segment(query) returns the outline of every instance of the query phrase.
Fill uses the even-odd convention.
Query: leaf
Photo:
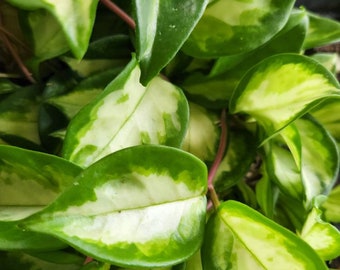
[[[326,98],[334,96],[339,96],[340,92],[338,88],[340,87],[336,79],[322,66],[313,60],[307,57],[295,54],[280,54],[267,58],[251,69],[243,78],[234,92],[230,102],[230,109],[231,113],[245,113],[250,115],[256,119],[264,128],[269,136],[286,126],[294,120],[310,110],[319,103]]]
[[[307,36],[303,45],[304,49],[308,49],[340,41],[340,22],[330,19],[331,18],[322,17],[312,13],[309,13],[309,27],[308,31]]]
[[[322,202],[327,198],[319,196],[314,202],[314,206],[309,214],[301,232],[300,237],[310,245],[318,254],[323,260],[330,260],[335,258],[340,255],[340,233],[338,229],[322,219],[322,212],[320,209]]]
[[[228,132],[228,146],[225,155],[222,160],[217,170],[213,181],[215,188],[218,193],[225,193],[229,191],[231,187],[235,185],[244,178],[252,163],[256,154],[256,144],[254,144],[255,138],[250,132],[242,129],[236,130],[230,129]]]
[[[144,144],[160,144],[179,147],[185,134],[188,120],[188,104],[183,94],[180,89],[158,77],[154,78],[146,88],[139,83],[140,71],[136,61],[132,60],[131,62],[118,77],[107,86],[104,92],[77,114],[70,124],[67,131],[64,144],[63,154],[65,158],[82,166],[87,166],[105,156],[113,152],[129,146]]]
[[[314,197],[321,194],[328,194],[335,183],[339,172],[339,152],[334,140],[323,127],[311,118],[302,118],[297,120],[289,126],[284,129],[280,133],[283,137],[291,151],[298,169],[301,175],[302,184],[303,184],[305,204],[309,207]],[[327,160],[327,163],[321,163],[320,160]]]
[[[29,36],[33,45],[35,60],[41,62],[48,59],[58,56],[68,51],[69,47],[62,29],[61,29],[60,25],[53,15],[46,10],[40,9],[35,11],[27,12],[22,16],[27,22],[29,26]]]
[[[119,69],[110,69],[88,77],[82,81],[77,85],[70,91],[66,93],[60,95],[54,96],[46,100],[46,102],[58,108],[71,120],[80,110],[83,107],[95,99],[95,97],[101,93],[104,89],[121,70]]]
[[[194,103],[189,103],[190,112],[190,116],[188,129],[182,145],[183,150],[193,154],[199,158],[204,161],[213,161],[215,157],[218,145],[219,135],[219,130],[217,124],[219,120],[218,115],[205,109],[205,108]]]
[[[179,50],[188,37],[202,15],[209,0],[178,0],[174,1],[154,0],[133,0],[136,20],[137,58],[140,64],[141,70],[141,83],[145,85],[160,72],[163,67],[167,65]]]
[[[338,185],[331,191],[326,201],[322,204],[322,208],[324,209],[324,213],[327,221],[336,223],[340,223],[340,211],[337,209],[339,209],[340,201],[340,185]]]
[[[87,49],[93,26],[95,17],[96,9],[98,1],[96,0],[85,0],[81,1],[77,0],[36,0],[32,1],[20,0],[6,0],[11,4],[20,8],[30,10],[34,10],[42,8],[47,10],[54,15],[63,30],[72,52],[80,60],[84,55]]]
[[[6,253],[0,253],[0,257],[1,265],[4,269],[9,270],[25,269],[26,270],[61,270],[59,269],[68,270],[76,270],[80,269],[80,265],[74,263],[66,264],[62,264],[50,262],[45,261],[30,255],[26,253],[20,252],[10,252]]]
[[[18,228],[17,221],[35,213],[51,202],[67,187],[72,184],[74,179],[81,171],[79,167],[55,156],[37,152],[22,149],[10,146],[1,145],[0,148],[0,243],[0,249],[41,249],[48,249],[64,247],[62,243],[53,239],[49,236],[42,235],[35,233],[24,231]]]
[[[90,256],[99,260],[126,267],[158,267],[175,264],[185,260],[199,249],[203,235],[205,219],[206,197],[205,199],[207,173],[205,165],[198,159],[187,153],[177,149],[164,146],[145,145],[127,148],[109,155],[86,169],[77,179],[73,186],[62,194],[59,198],[41,212],[27,219],[23,224],[27,229],[52,235],[62,239],[77,249]]]
[[[228,201],[221,204],[217,211],[208,221],[203,248],[203,263],[204,269],[214,270],[215,269],[240,269],[244,270],[251,269],[306,269],[313,270],[328,269],[312,248],[298,237],[291,232],[263,216],[254,210],[247,206],[235,201]]]
[[[185,44],[183,48],[184,52],[192,56],[201,58],[204,57],[216,57],[244,53],[252,50],[261,46],[281,30],[287,21],[294,3],[292,0],[286,1],[275,0],[267,1],[249,1],[227,0],[219,0],[217,1],[212,1],[205,10],[204,14]]]
[[[12,135],[24,138],[25,139],[36,144],[40,143],[37,124],[38,120],[38,107],[39,103],[38,99],[39,95],[39,89],[34,86],[22,88],[18,90],[2,100],[1,99],[0,106],[0,136],[2,137],[5,135]]]

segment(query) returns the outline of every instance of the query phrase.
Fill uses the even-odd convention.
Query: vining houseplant
[[[340,221],[340,188],[336,185],[339,169],[340,118],[338,112],[340,101],[340,87],[337,77],[339,58],[337,52],[320,52],[320,48],[340,41],[340,22],[310,12],[303,7],[295,7],[293,0],[244,1],[236,0],[158,0],[108,1],[7,0],[0,2],[1,73],[0,86],[0,260],[3,269],[183,269],[187,270],[240,269],[327,269],[336,267],[336,259],[340,254],[340,234],[336,226]]]

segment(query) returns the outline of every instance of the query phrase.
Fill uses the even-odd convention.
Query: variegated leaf
[[[0,148],[0,243],[0,249],[50,249],[64,247],[64,244],[48,236],[30,232],[24,231],[18,228],[18,221],[31,215],[40,210],[55,199],[64,189],[72,184],[77,175],[81,172],[81,168],[62,159],[55,156],[49,155],[43,153],[30,151],[10,146],[1,145]]]
[[[158,267],[176,264],[187,259],[200,248],[205,220],[206,197],[205,199],[207,173],[205,165],[200,160],[185,152],[177,149],[164,146],[145,145],[127,148],[109,155],[87,168],[77,179],[73,186],[65,192],[47,208],[28,219],[23,226],[30,230],[46,233],[62,239],[84,253],[100,260],[128,267]]]
[[[269,136],[281,129],[297,118],[309,111],[317,104],[324,99],[330,97],[340,95],[339,84],[334,76],[325,68],[313,60],[307,57],[295,54],[280,54],[267,58],[251,69],[243,78],[234,93],[230,102],[230,109],[232,113],[245,113],[250,115],[256,119],[264,128]]]
[[[334,140],[324,128],[314,120],[311,118],[301,118],[285,128],[280,133],[286,142],[291,152],[302,181],[303,187],[303,196],[307,207],[310,206],[314,197],[321,194],[328,194],[332,188],[336,181],[339,169],[339,152]],[[296,186],[291,191],[295,193],[294,189],[301,192],[301,189]],[[322,160],[327,160],[327,163],[319,162]]]
[[[287,1],[275,0],[253,0],[249,1],[229,0],[219,0],[217,1],[211,1],[201,19],[193,31],[183,48],[185,53],[197,57],[217,57],[225,55],[239,54],[250,51],[261,46],[281,30],[287,21],[294,3],[292,0]]]
[[[181,145],[186,130],[188,119],[188,105],[186,99],[180,89],[160,78],[156,77],[145,87],[139,83],[140,74],[140,70],[134,58],[121,74],[111,83],[107,87],[102,94],[89,104],[74,117],[69,126],[66,135],[63,152],[65,158],[82,166],[87,166],[94,162],[111,153],[126,147],[142,144],[159,144],[177,147]]]
[[[42,8],[47,10],[54,15],[63,30],[70,47],[74,55],[79,59],[83,57],[87,49],[95,17],[96,9],[98,2],[97,0],[36,0],[32,1],[20,0],[7,0],[7,2],[24,9],[33,10]]]
[[[335,258],[340,255],[340,233],[338,229],[329,223],[324,221],[322,218],[322,211],[320,207],[326,198],[325,196],[320,196],[315,199],[314,206],[308,216],[300,234],[300,237],[310,245],[318,254],[323,260],[330,260]]]
[[[199,158],[204,161],[213,161],[215,157],[217,149],[219,137],[219,129],[217,124],[219,120],[218,115],[214,113],[209,111],[203,107],[194,103],[189,103],[190,111],[190,117],[188,129],[185,137],[183,142],[182,149],[193,154]]]
[[[243,270],[288,269],[302,269],[315,270],[328,269],[325,264],[318,256],[312,248],[302,240],[291,232],[263,216],[249,207],[236,201],[228,201],[221,204],[217,212],[209,219],[203,248],[203,263],[204,269],[214,270],[227,269]]]

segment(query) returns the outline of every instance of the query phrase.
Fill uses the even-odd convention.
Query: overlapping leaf
[[[297,120],[292,124],[283,129],[281,133],[289,148],[290,149],[303,185],[303,195],[306,205],[310,205],[314,197],[320,194],[328,194],[336,181],[339,169],[339,153],[335,141],[322,126],[313,120],[308,118],[304,119],[301,118]],[[298,180],[295,180],[290,192],[301,192],[301,188],[299,187]],[[320,163],[320,160],[327,160],[327,163]],[[289,176],[285,178],[289,181]],[[280,159],[276,157],[278,161]]]
[[[265,59],[253,68],[245,75],[235,91],[230,102],[230,109],[232,113],[247,113],[256,119],[264,128],[269,136],[271,135],[284,127],[297,118],[304,114],[316,105],[326,98],[333,96],[340,96],[339,84],[332,74],[322,66],[313,60],[303,56],[292,54],[280,54]]]
[[[188,118],[188,105],[186,99],[180,89],[169,83],[159,77],[154,78],[146,88],[139,83],[140,71],[136,61],[132,60],[122,73],[111,83],[107,87],[104,92],[77,114],[68,128],[64,145],[64,157],[82,166],[87,166],[105,156],[113,152],[126,147],[142,144],[160,144],[178,147],[181,145],[186,130]]]
[[[213,215],[208,222],[205,240],[203,247],[203,263],[204,269],[214,270],[215,269],[237,269],[241,270],[268,269],[308,269],[313,270],[328,269],[324,263],[311,247],[291,232],[263,216],[254,210],[236,201],[228,201],[220,205],[216,214]]]
[[[71,49],[74,55],[79,59],[83,57],[87,49],[94,22],[96,9],[98,1],[96,0],[39,0],[31,1],[21,0],[5,0],[8,2],[23,9],[34,10],[41,8],[48,10],[52,14],[53,14],[61,26]]]
[[[198,159],[191,155],[178,149],[161,146],[148,145],[128,148],[114,153],[104,158],[87,168],[76,180],[73,186],[65,192],[48,207],[41,212],[29,218],[23,225],[28,229],[53,235],[62,239],[83,252],[99,260],[130,267],[135,266],[151,267],[172,265],[183,261],[192,255],[199,249],[203,235],[206,203],[205,195],[207,174],[205,165]]]
[[[133,0],[135,10],[137,27],[136,31],[137,39],[137,56],[142,70],[141,79],[142,84],[146,85],[153,77],[157,75],[164,66],[168,64],[186,40],[202,15],[209,0],[176,0],[171,1],[161,0]]]
[[[62,159],[51,155],[21,149],[14,147],[1,145],[0,148],[0,225],[1,229],[0,238],[0,249],[44,249],[59,248],[65,245],[51,237],[30,232],[24,231],[18,228],[18,221],[40,210],[55,199],[64,189],[72,184],[76,176],[81,172],[81,168]]]
[[[320,197],[316,198],[313,209],[309,214],[300,235],[319,255],[323,260],[330,260],[335,258],[340,255],[340,233],[338,229],[329,223],[324,221],[322,218],[322,212],[320,209],[320,205],[326,198]]]
[[[185,44],[184,49],[185,53],[197,57],[219,57],[225,55],[229,55],[242,53],[250,51],[262,45],[275,35],[280,30],[281,30],[287,21],[294,3],[294,1],[282,1],[278,0],[264,1],[248,1],[226,0],[218,0],[210,3],[201,19]]]

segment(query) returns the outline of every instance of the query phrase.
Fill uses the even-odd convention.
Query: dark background
[[[322,15],[328,16],[335,19],[340,20],[340,0],[297,0],[296,2],[296,6],[298,7],[302,5],[302,6],[306,7],[307,10],[312,11],[316,13],[318,13]]]

